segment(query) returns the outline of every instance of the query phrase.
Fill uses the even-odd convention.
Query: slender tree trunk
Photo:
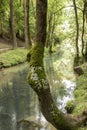
[[[52,53],[52,45],[53,35],[55,27],[55,13],[51,12],[50,16],[48,20],[48,27],[47,36],[46,47],[49,47],[49,53]]]
[[[86,23],[85,23],[87,27],[87,0],[85,0],[85,15]],[[85,52],[85,56],[87,62],[87,37],[86,39],[86,43]],[[87,32],[86,31],[86,33],[87,33]]]
[[[14,13],[14,0],[10,0],[10,18],[11,32],[11,37],[13,45],[13,48],[17,48],[17,43],[15,30],[15,26]]]
[[[82,56],[84,56],[84,35],[85,23],[85,18],[86,14],[85,10],[86,12],[85,8],[86,10],[85,4],[86,2],[84,0],[84,2],[83,15],[82,21],[83,19],[82,30]]]
[[[3,25],[1,20],[0,25],[0,37],[3,37]]]
[[[35,8],[34,1],[32,0],[30,1],[33,13],[34,18],[36,16],[35,12]]]
[[[25,27],[25,47],[28,48],[30,47],[28,46],[31,46],[30,33],[29,19],[29,10],[30,0],[24,0],[24,11],[25,19],[24,17]]]
[[[2,15],[1,11],[2,7],[2,2],[0,0],[0,37],[2,37],[2,20],[1,13]]]
[[[83,11],[83,18],[82,31],[82,49],[81,53],[82,51],[82,56],[84,56],[84,30],[85,22],[85,18],[84,9]]]
[[[53,15],[53,20],[51,29],[51,33],[50,40],[51,38],[50,42],[51,40],[49,51],[50,52],[52,53],[52,45],[53,39],[53,35],[55,28],[55,21],[56,23],[55,18],[55,12]]]
[[[85,53],[85,58],[87,62],[87,40],[86,42]]]
[[[49,47],[50,49],[51,39],[51,28],[52,18],[52,14],[51,14],[48,20],[48,27],[47,36],[46,47]],[[50,52],[51,52],[51,51],[50,50]]]
[[[34,46],[30,49],[28,55],[29,67],[29,71],[27,79],[29,84],[37,94],[38,96],[40,107],[41,110],[44,116],[53,126],[59,130],[77,130],[77,126],[80,125],[82,125],[82,121],[86,119],[86,118],[84,115],[83,118],[77,118],[75,119],[66,114],[62,113],[56,106],[52,98],[51,92],[50,91],[50,87],[48,81],[47,81],[45,72],[43,63],[44,53],[44,47],[46,39],[46,25],[47,7],[47,0],[36,0],[36,5],[37,3],[36,10],[36,42]]]
[[[76,55],[78,59],[79,57],[79,49],[78,45],[79,33],[79,29],[78,16],[77,11],[76,2],[77,1],[73,0],[74,9],[75,13],[76,25]]]

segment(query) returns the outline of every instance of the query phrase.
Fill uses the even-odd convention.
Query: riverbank
[[[80,119],[81,115],[82,114],[83,114],[87,115],[87,63],[85,63],[80,66],[82,69],[84,73],[82,75],[78,76],[77,75],[76,84],[76,88],[74,92],[74,100],[68,102],[66,108],[68,112],[69,113],[73,115],[74,116],[78,116]],[[78,130],[87,130],[87,124],[84,124],[84,126],[83,126]]]
[[[26,61],[26,57],[28,50],[23,48],[18,48],[14,50],[9,50],[6,52],[0,54],[0,69],[5,68],[6,68],[20,64],[25,62]]]

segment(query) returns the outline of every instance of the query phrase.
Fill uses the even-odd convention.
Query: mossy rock
[[[69,112],[71,114],[73,111],[75,107],[75,102],[73,101],[68,101],[68,102],[65,108],[68,114]]]
[[[85,101],[78,102],[77,100],[76,106],[73,112],[74,115],[76,116],[77,115],[81,115],[86,109],[87,111],[87,102]]]
[[[0,62],[0,69],[3,68],[3,64],[4,63]]]
[[[35,127],[42,128],[42,124],[38,122],[25,119],[21,120],[17,122],[18,125],[23,127],[26,128],[33,128],[34,130]]]
[[[84,73],[81,67],[80,66],[76,66],[75,68],[74,66],[74,72],[80,76],[80,75],[84,74]]]

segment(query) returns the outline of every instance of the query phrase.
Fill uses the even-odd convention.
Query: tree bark
[[[47,0],[36,0],[36,4],[37,2],[36,7],[36,43],[39,43],[43,45],[44,46],[45,45],[46,37],[46,33],[47,19],[46,14],[47,16]]]
[[[78,16],[76,4],[75,0],[73,0],[74,9],[75,13],[76,25],[76,55],[78,59],[79,57],[79,50],[78,43],[79,33],[79,29]]]
[[[17,43],[15,30],[15,26],[14,13],[14,0],[10,0],[10,19],[11,33],[11,37],[13,44],[13,48],[17,48]]]
[[[51,38],[50,40],[51,32],[51,27],[52,23],[51,25],[52,21],[52,12],[48,19],[48,27],[47,34],[46,47],[49,47],[50,45],[51,40],[50,42]]]
[[[33,47],[29,50],[29,52],[27,56],[29,63],[29,71],[27,79],[30,86],[31,86],[38,96],[40,107],[42,113],[47,120],[48,121],[57,129],[60,130],[77,130],[77,127],[83,124],[81,123],[87,118],[84,116],[81,117],[83,118],[73,118],[70,116],[61,112],[57,107],[54,102],[52,98],[51,92],[50,91],[50,87],[48,82],[46,76],[43,63],[44,53],[44,47],[46,39],[46,25],[47,7],[47,0],[36,0],[36,5],[37,3],[36,10],[37,17],[36,20],[36,42]],[[42,21],[45,20],[44,22]]]
[[[30,33],[29,19],[29,10],[30,4],[30,0],[24,0],[24,15],[25,19],[24,17],[25,29],[25,47],[28,48],[30,47],[28,46],[31,46]]]
[[[82,48],[81,53],[82,51],[82,56],[84,56],[84,31],[85,19],[85,13],[83,9],[83,19],[82,23],[83,21],[82,28]]]
[[[84,56],[84,38],[85,28],[85,24],[86,12],[86,0],[84,0],[83,12],[81,13],[83,13],[82,20],[83,24],[82,22],[82,56]]]
[[[85,22],[86,20],[85,24],[87,27],[87,0],[84,1],[85,13]],[[87,62],[87,38],[84,40],[86,41],[85,46],[85,56]]]

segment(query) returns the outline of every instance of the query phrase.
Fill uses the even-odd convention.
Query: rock
[[[84,110],[83,112],[84,113],[82,114],[87,116],[87,110]]]
[[[3,68],[3,64],[4,63],[0,62],[0,69]]]
[[[22,119],[18,121],[17,120],[17,124],[21,126],[21,125],[24,126],[22,125],[27,126],[29,126],[30,128],[30,126],[34,128],[35,127],[42,128],[42,124],[40,122],[27,119]]]
[[[84,73],[81,67],[80,66],[76,66],[75,68],[74,66],[74,72],[80,76],[80,75],[84,74]]]

